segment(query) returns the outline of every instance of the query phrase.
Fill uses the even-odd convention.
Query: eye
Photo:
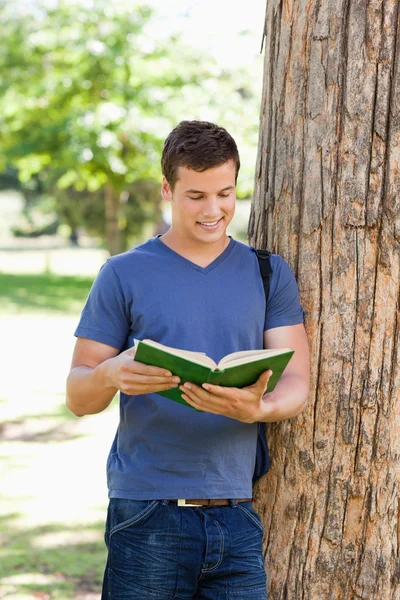
[[[230,193],[226,193],[228,194],[218,194],[221,196],[219,197],[226,198],[230,196]]]
[[[201,200],[202,198],[202,196],[192,197],[194,196],[188,196],[190,199],[195,200]]]

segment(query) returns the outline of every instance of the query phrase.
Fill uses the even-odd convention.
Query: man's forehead
[[[221,184],[222,188],[231,187],[235,187],[236,171],[233,161],[228,161],[227,163],[201,171],[197,171],[183,166],[179,166],[176,173],[177,176],[176,183],[184,187],[200,189],[208,184],[216,184],[217,182]]]

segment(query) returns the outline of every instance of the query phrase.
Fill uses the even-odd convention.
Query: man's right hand
[[[135,347],[120,353],[117,348],[85,338],[78,338],[75,345],[70,372],[67,379],[67,389],[66,402],[69,409],[77,416],[99,413],[109,406],[118,390],[128,395],[135,395],[159,392],[178,387],[179,379],[166,370],[135,361]]]
[[[112,358],[108,359],[104,365],[106,377],[110,386],[113,386],[125,394],[130,395],[136,395],[154,393],[176,388],[180,382],[180,378],[172,375],[170,372],[162,368],[147,365],[135,360],[136,348],[131,348]]]

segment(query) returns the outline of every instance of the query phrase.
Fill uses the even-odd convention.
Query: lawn
[[[77,419],[65,407],[64,388],[74,342],[73,332],[93,278],[49,274],[29,275],[0,274],[0,330],[2,334],[0,360],[3,367],[0,382],[0,598],[19,600],[37,599],[94,600],[99,598],[105,555],[103,536],[107,499],[105,475],[105,462],[117,423],[117,401],[102,414]]]
[[[0,273],[0,312],[25,313],[51,311],[57,313],[74,314],[80,311],[92,284],[93,278],[76,276],[65,276],[53,274],[16,274]]]

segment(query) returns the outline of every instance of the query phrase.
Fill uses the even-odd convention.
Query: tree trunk
[[[120,205],[119,196],[113,188],[111,183],[108,182],[105,186],[105,213],[106,221],[105,225],[106,227],[105,238],[107,250],[108,250],[111,256],[121,252],[121,238],[119,226],[119,219]]]
[[[299,418],[267,426],[273,464],[271,471],[255,489],[257,507],[266,525],[264,545],[271,600],[351,600],[400,600],[400,237],[400,0],[268,0],[265,30],[265,69],[258,162],[249,234],[250,244],[277,252],[287,260],[297,275],[312,355],[312,373],[309,406]]]

